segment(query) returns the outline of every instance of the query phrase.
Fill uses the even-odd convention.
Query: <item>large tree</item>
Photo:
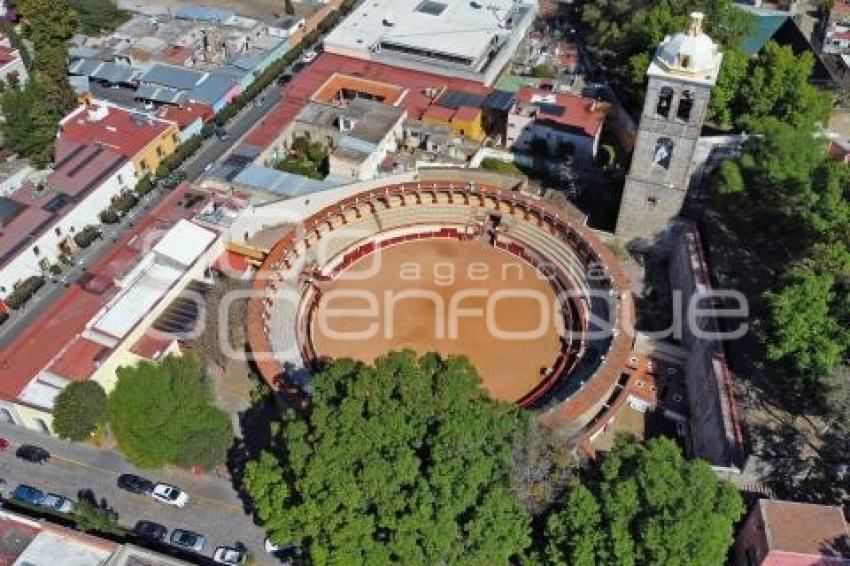
[[[836,304],[835,281],[831,274],[818,274],[807,268],[795,268],[790,274],[783,288],[775,292],[769,292],[766,296],[770,314],[770,322],[766,340],[768,357],[775,361],[782,361],[805,377],[824,378],[835,371],[850,346],[850,328],[843,326],[838,318],[838,308]]]
[[[685,460],[675,442],[666,438],[653,439],[644,446],[630,437],[620,437],[611,452],[602,457],[601,462],[588,470],[582,482],[573,486],[565,500],[548,518],[545,534],[546,542],[545,563],[590,566],[597,564],[645,564],[678,566],[724,564],[727,550],[733,540],[733,526],[743,513],[741,498],[730,483],[719,480],[706,462]]]
[[[691,12],[698,10],[705,12],[707,32],[725,48],[737,45],[753,28],[752,17],[746,12],[737,8],[732,0],[704,0],[696,2],[689,0],[579,0],[576,5],[580,20],[588,33],[588,45],[602,60],[610,71],[623,76],[632,98],[639,99],[645,82],[645,74],[651,55],[665,36],[685,30]]]
[[[122,452],[136,465],[147,468],[161,467],[166,464],[175,464],[187,467],[197,466],[208,469],[223,462],[233,438],[230,420],[224,412],[214,406],[211,384],[203,373],[195,356],[188,355],[183,357],[168,356],[160,363],[144,361],[135,366],[119,368],[117,385],[109,397],[108,406],[111,429]]]
[[[276,447],[247,465],[244,481],[272,541],[302,545],[316,564],[505,564],[529,545],[530,518],[510,493],[510,469],[513,441],[529,427],[527,418],[516,406],[492,401],[483,390],[476,371],[465,358],[442,359],[434,353],[418,359],[412,351],[391,353],[368,366],[345,359],[332,363],[312,380],[316,390],[310,412],[304,417],[290,411],[276,427]]]
[[[107,399],[106,394],[101,386],[97,382],[91,381],[71,383],[58,395],[54,403],[53,418],[53,429],[59,437],[76,441],[81,441],[89,438],[95,427],[106,422],[107,418],[107,411],[106,407]]]

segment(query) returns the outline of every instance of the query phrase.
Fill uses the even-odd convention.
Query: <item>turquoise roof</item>
[[[764,46],[784,23],[788,19],[788,15],[763,15],[753,14],[754,33],[743,39],[741,45],[742,49],[749,55],[754,55],[761,51]]]

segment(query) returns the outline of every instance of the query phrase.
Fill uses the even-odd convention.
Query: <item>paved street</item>
[[[114,243],[129,226],[133,222],[154,206],[163,193],[157,189],[142,197],[139,202],[120,222],[111,225],[103,224],[99,226],[102,236],[99,240],[95,240],[89,247],[78,251],[74,257],[75,266],[62,265],[63,272],[53,280],[49,277],[43,286],[20,310],[9,310],[10,319],[0,326],[0,349],[5,347],[22,331],[57,299],[66,290],[66,285],[71,285],[84,275],[86,268],[94,263],[103,255],[108,252]]]
[[[103,499],[118,512],[120,524],[131,528],[138,520],[145,519],[161,523],[171,530],[178,528],[193,530],[208,537],[203,555],[211,556],[216,546],[241,542],[251,550],[259,564],[275,564],[274,559],[265,554],[263,548],[264,533],[245,512],[242,504],[227,478],[221,478],[210,475],[198,477],[178,470],[148,472],[134,469],[117,453],[64,442],[42,434],[9,424],[0,424],[0,436],[10,441],[11,447],[4,453],[0,453],[0,477],[7,482],[9,490],[22,483],[74,499],[80,490],[91,490],[98,500]],[[116,479],[122,473],[135,473],[149,479],[173,484],[185,490],[191,496],[188,505],[184,509],[173,508],[159,503],[148,497],[129,493],[117,488]],[[51,452],[51,461],[41,466],[15,458],[14,451],[22,443],[32,443],[45,448]]]
[[[241,139],[282,97],[282,87],[278,86],[273,82],[254,100],[259,100],[265,97],[265,101],[261,106],[253,102],[248,104],[239,115],[230,121],[225,128],[228,134],[228,139],[220,140],[215,136],[209,138],[201,149],[182,168],[186,172],[188,180],[194,182],[203,174],[206,167],[217,160]]]

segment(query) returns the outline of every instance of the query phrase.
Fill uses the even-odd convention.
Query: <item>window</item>
[[[119,183],[119,184],[123,185],[124,183],[123,176],[120,174],[117,175],[117,179]]]
[[[163,156],[163,151],[161,147],[159,146],[157,146],[156,151],[157,156],[160,158],[164,157]]]
[[[679,101],[676,116],[678,120],[689,122],[694,100],[693,93],[687,90],[682,92]]]
[[[55,226],[55,232],[56,236],[61,236],[61,228],[57,226],[56,228]]]
[[[172,135],[172,140],[175,145],[179,145],[179,139],[176,133]]]
[[[668,87],[662,87],[659,92],[659,94],[656,109],[656,114],[665,118],[669,116],[670,109],[672,104],[673,94],[672,88]]]
[[[47,424],[44,420],[40,418],[36,418],[35,421],[36,423],[39,427],[44,433],[50,434],[50,430]]]
[[[680,61],[680,63],[681,67],[686,69],[690,67],[690,65],[691,59],[689,55],[682,55]]]
[[[653,158],[653,164],[661,167],[665,169],[669,169],[673,148],[673,142],[668,138],[659,138],[657,141]]]
[[[654,208],[657,204],[657,198],[655,197],[648,197],[647,200],[647,205],[652,208]]]
[[[140,163],[140,166],[143,171],[147,171],[150,169],[146,160],[142,160]]]
[[[32,250],[35,256],[39,256],[40,254],[40,250],[38,246],[34,246]]]

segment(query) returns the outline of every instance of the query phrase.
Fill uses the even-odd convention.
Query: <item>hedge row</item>
[[[14,309],[18,309],[30,299],[45,283],[45,278],[42,276],[31,276],[19,284],[14,289],[4,300],[8,307]]]

